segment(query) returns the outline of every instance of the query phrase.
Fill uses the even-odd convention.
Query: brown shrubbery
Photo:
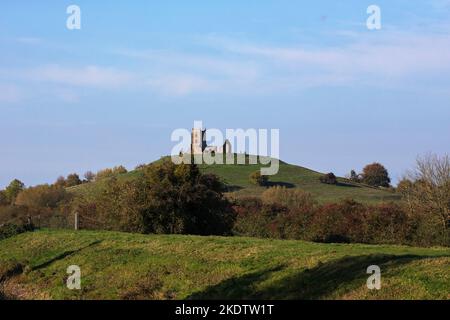
[[[297,239],[320,242],[368,243],[375,244],[389,243],[394,244],[406,244],[426,246],[435,245],[449,245],[443,234],[432,228],[433,222],[420,215],[411,215],[405,206],[399,204],[387,203],[376,205],[366,205],[350,200],[346,200],[336,203],[317,205],[310,195],[297,189],[289,189],[277,187],[268,189],[261,198],[248,198],[237,200],[235,207],[237,217],[234,229],[235,233],[240,235],[286,239]]]

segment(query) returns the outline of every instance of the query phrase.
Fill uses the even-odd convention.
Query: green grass
[[[350,198],[363,203],[375,203],[399,200],[399,196],[389,191],[370,187],[366,185],[352,182],[343,178],[338,179],[339,185],[329,185],[321,183],[319,179],[322,174],[318,172],[299,166],[288,164],[281,161],[278,174],[269,177],[271,185],[280,185],[295,188],[299,188],[311,193],[317,201],[322,203],[331,202],[335,202],[343,199]],[[260,196],[267,188],[252,185],[249,180],[249,174],[260,169],[260,165],[236,165],[199,165],[201,171],[205,173],[212,173],[220,176],[229,187],[230,191],[226,194],[233,198],[237,198],[245,196]],[[101,191],[105,181],[100,181],[69,188],[69,190],[75,193],[91,196]],[[139,171],[131,171],[118,177],[121,179],[135,179],[140,173]]]
[[[450,250],[446,248],[420,248],[386,245],[380,246],[356,244],[322,244],[299,241],[276,240],[235,237],[210,237],[167,235],[145,235],[110,232],[45,230],[22,234],[0,241],[0,278],[4,280],[4,294],[21,298],[58,299],[117,299],[124,298],[181,299],[216,298],[235,299],[253,298],[260,299],[450,299],[450,276],[448,269],[450,262]],[[80,265],[82,274],[82,290],[68,290],[65,285],[66,270],[69,265]],[[367,277],[366,270],[369,265],[380,265],[382,290],[368,290],[366,286]]]

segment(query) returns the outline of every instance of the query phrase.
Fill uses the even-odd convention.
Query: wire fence
[[[63,214],[57,213],[49,215],[32,215],[13,218],[6,221],[0,222],[0,227],[7,225],[12,225],[25,226],[23,225],[31,226],[35,229],[70,229],[74,230],[87,229],[92,230],[105,228],[105,223],[96,218],[74,212],[70,214]]]

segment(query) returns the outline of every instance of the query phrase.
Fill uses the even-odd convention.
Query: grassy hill
[[[164,235],[145,235],[110,232],[45,230],[23,234],[0,241],[0,281],[4,297],[54,299],[180,299],[215,298],[238,299],[246,298],[267,299],[450,299],[450,275],[447,270],[450,263],[450,248],[417,248],[401,246],[378,246],[355,244],[322,244],[297,241],[256,239],[236,237],[211,237]],[[80,265],[82,274],[82,290],[68,290],[65,285],[67,275],[66,270],[69,265]],[[367,275],[366,270],[369,265],[378,265],[382,269],[381,290],[368,290],[366,286]]]
[[[388,191],[353,182],[343,178],[338,178],[339,185],[329,185],[320,183],[319,177],[323,174],[300,166],[285,163],[281,161],[278,174],[270,177],[270,181],[271,185],[280,185],[295,188],[300,188],[311,193],[320,202],[332,202],[347,198],[352,198],[360,202],[367,203],[374,203],[386,201],[395,201],[399,199],[398,195]],[[229,187],[228,195],[231,197],[254,196],[260,195],[267,188],[252,185],[249,180],[249,174],[260,169],[261,165],[236,165],[199,165],[201,171],[207,173],[213,173],[221,177]],[[69,188],[69,190],[76,193],[82,193],[86,195],[93,194],[100,191],[101,187],[104,182],[100,181]],[[139,175],[140,171],[131,171],[118,177],[121,179],[132,179]]]

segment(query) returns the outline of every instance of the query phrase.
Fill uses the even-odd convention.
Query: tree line
[[[120,167],[99,171],[90,181],[106,178],[99,191],[88,194],[69,192],[67,188],[72,186],[72,182],[80,182],[72,175],[66,177],[64,185],[59,178],[54,184],[26,188],[20,180],[13,180],[6,189],[0,191],[0,224],[13,220],[25,222],[29,216],[51,219],[58,215],[70,217],[75,211],[81,216],[81,228],[113,230],[130,232],[210,235],[231,235],[236,234],[252,236],[297,239],[325,242],[345,242],[388,243],[423,245],[449,245],[450,177],[450,161],[448,156],[441,157],[430,155],[417,159],[417,167],[402,179],[395,190],[402,196],[402,202],[373,205],[365,205],[349,199],[335,203],[318,204],[310,194],[299,189],[276,187],[269,187],[260,198],[246,198],[234,200],[225,196],[226,184],[213,174],[203,174],[196,165],[175,165],[169,159],[138,167],[140,174],[133,179],[120,179],[119,175],[126,172]],[[381,185],[389,178],[386,170],[377,165],[370,165],[363,175],[367,178],[370,171],[385,176],[384,180],[372,180]],[[255,183],[264,183],[265,179],[256,174],[251,176]]]

